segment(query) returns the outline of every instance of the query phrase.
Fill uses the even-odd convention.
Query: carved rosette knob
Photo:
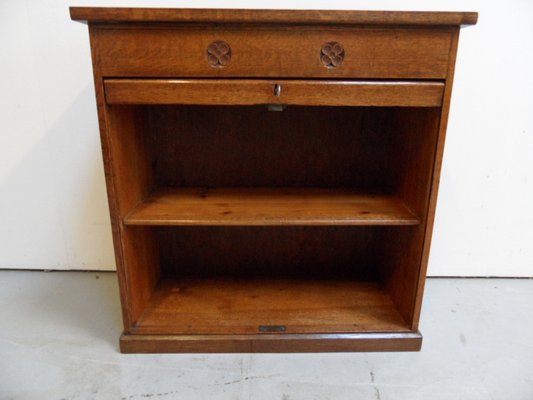
[[[335,42],[329,42],[324,44],[321,50],[320,58],[324,66],[328,68],[334,68],[338,66],[342,63],[344,59],[345,53],[343,46],[339,43]]]
[[[231,57],[231,49],[228,43],[221,41],[215,41],[210,44],[207,48],[207,58],[208,64],[214,67],[223,67],[229,64]]]

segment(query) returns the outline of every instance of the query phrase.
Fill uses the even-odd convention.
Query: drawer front
[[[94,29],[95,60],[104,77],[248,77],[387,78],[408,78],[441,79],[446,78],[452,33],[452,29],[381,28],[287,28],[219,28],[213,27],[191,28],[128,28],[101,26]]]
[[[225,79],[105,79],[104,84],[107,104],[144,104],[253,105],[260,104],[334,106],[437,107],[441,105],[444,86],[443,82],[419,81],[375,81],[311,80]]]

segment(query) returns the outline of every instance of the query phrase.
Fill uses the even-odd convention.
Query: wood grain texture
[[[248,226],[283,225],[415,225],[419,223],[417,217],[412,214],[400,200],[391,196],[376,194],[365,194],[349,189],[312,189],[230,188],[212,189],[187,188],[161,190],[153,194],[128,214],[123,220],[126,225],[227,225]]]
[[[319,352],[378,352],[401,351],[420,351],[423,338],[419,332],[397,332],[337,334],[327,334],[241,335],[144,335],[133,335],[123,334],[120,339],[120,349],[122,353],[237,353],[274,353]]]
[[[184,334],[247,334],[260,333],[259,326],[283,326],[286,333],[325,333],[409,331],[408,326],[397,311],[387,292],[374,282],[315,280],[265,279],[225,279],[170,279],[161,281],[132,332],[137,333]]]
[[[381,239],[382,226],[360,226],[356,228],[349,226],[286,226],[200,226],[152,227],[157,233],[157,241],[160,245],[160,260],[161,276],[165,278],[186,277],[199,279],[222,278],[235,278],[326,279],[373,281],[378,281],[377,267],[379,258],[387,246]],[[400,235],[407,227],[395,227]]]
[[[451,36],[451,27],[434,30],[426,28],[415,29],[403,28],[354,28],[338,29],[327,27],[316,28],[298,27],[283,29],[231,28],[207,27],[173,28],[138,27],[134,29],[111,26],[97,26],[96,33],[101,44],[98,56],[101,62],[102,75],[106,77],[140,77],[167,78],[202,77],[263,78],[267,77],[288,78],[396,79],[442,79],[446,77]],[[213,41],[224,41],[231,46],[231,63],[221,68],[214,68],[209,64],[206,50]],[[324,44],[334,41],[343,43],[345,56],[342,64],[335,68],[328,68],[321,62],[321,50]]]
[[[427,220],[419,272],[417,279],[417,285],[416,296],[413,306],[413,321],[412,328],[417,330],[422,306],[422,302],[428,265],[429,256],[432,236],[441,171],[445,140],[449,115],[457,51],[460,31],[457,27],[454,32],[452,39],[452,45],[450,49],[450,60],[448,74],[439,124],[439,134],[434,153],[434,160],[429,197],[427,207]]]
[[[189,80],[166,80],[156,79],[152,80],[132,79],[106,79],[105,84],[106,100],[108,104],[181,104],[204,105],[246,105],[269,104],[328,106],[362,106],[437,107],[441,105],[444,84],[440,82],[378,81],[315,81],[293,80],[247,80],[243,79],[223,80],[219,79]],[[277,84],[280,89],[277,96],[274,89]]]
[[[109,107],[106,103],[105,96],[104,84],[99,66],[98,51],[98,41],[94,32],[93,28],[89,25],[89,32],[96,103],[102,154],[106,185],[108,204],[109,208],[115,258],[120,295],[124,332],[128,332],[133,320],[131,314],[131,300],[129,288],[127,280],[127,269],[124,262],[124,252],[121,239],[122,219],[118,211],[119,210],[117,189],[115,186],[114,171],[116,167],[113,162],[112,154],[113,150],[111,138],[108,132],[108,118]]]
[[[416,227],[404,230],[400,233],[394,230],[384,230],[382,239],[389,245],[383,249],[382,272],[382,279],[388,287],[392,297],[405,319],[409,321],[413,320],[413,304],[416,297],[418,280],[420,270],[421,254],[426,228],[427,207],[432,179],[432,172],[435,158],[434,151],[439,133],[440,109],[424,109],[416,108],[407,113],[398,109],[391,111],[392,117],[391,125],[395,127],[395,133],[391,145],[395,150],[391,155],[391,183],[394,193],[405,202],[405,204],[419,216],[421,223]]]
[[[321,55],[320,57],[323,65],[329,68],[335,68],[342,64],[344,60],[345,52],[343,47],[341,43],[335,42],[329,42],[322,46],[321,51]]]
[[[110,157],[113,164],[114,184],[116,188],[117,203],[119,215],[124,216],[126,212],[136,205],[147,196],[152,185],[152,175],[149,166],[148,138],[146,134],[147,128],[147,120],[139,108],[115,106],[107,108],[107,134],[112,144]]]
[[[70,7],[70,19],[93,22],[165,22],[188,23],[223,24],[318,24],[351,25],[357,24],[388,25],[462,25],[475,24],[477,20],[477,12],[434,12],[378,11],[330,10],[285,10],[221,9],[180,9],[158,8],[115,8],[93,7]]]
[[[366,12],[342,11],[111,9],[73,7],[71,18],[88,21],[103,155],[124,322],[121,350],[125,352],[334,351],[420,350],[421,337],[417,330],[424,287],[460,25],[476,23],[477,13]],[[266,105],[286,105],[281,113]]]
[[[372,191],[388,188],[391,184],[391,161],[394,150],[391,145],[394,129],[390,126],[391,114],[389,108],[377,107],[311,107],[289,106],[282,112],[271,112],[264,106],[147,106],[147,112],[155,187],[282,187],[353,188]],[[401,108],[408,113],[410,108]]]
[[[155,232],[147,227],[141,226],[130,227],[122,226],[121,231],[121,244],[123,251],[123,261],[126,270],[125,274],[127,295],[129,300],[129,314],[132,322],[136,321],[143,312],[147,304],[160,277],[159,244],[156,240],[156,236]],[[125,331],[130,332],[131,325]]]
[[[146,119],[140,109],[129,107],[111,107],[105,103],[104,84],[99,68],[100,62],[97,54],[100,43],[90,27],[90,33],[95,87],[103,158],[111,220],[118,280],[121,297],[124,331],[128,332],[134,321],[138,318],[158,279],[159,274],[157,244],[153,240],[153,232],[143,227],[127,228],[121,223],[125,210],[129,210],[148,194],[152,179],[148,161],[147,147],[145,145]]]
[[[128,229],[122,225],[122,217],[146,197],[152,185],[152,176],[149,164],[146,131],[146,119],[138,108],[116,106],[107,108],[106,113],[107,126],[106,134],[111,142],[110,161],[113,166],[113,183],[115,187],[117,209],[116,212],[120,219],[120,242],[122,258],[121,262],[125,263],[125,274],[129,303],[129,312],[132,322],[138,318],[151,294],[158,278],[157,245],[153,239],[151,230],[145,229]]]

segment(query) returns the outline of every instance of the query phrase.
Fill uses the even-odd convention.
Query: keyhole
[[[275,84],[274,87],[274,93],[276,97],[280,97],[281,93],[281,85],[277,84]]]

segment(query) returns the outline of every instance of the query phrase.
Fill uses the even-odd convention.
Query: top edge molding
[[[248,9],[190,9],[168,8],[119,8],[97,7],[70,7],[70,15],[72,20],[94,23],[149,23],[212,24],[285,24],[326,25],[399,25],[422,26],[463,26],[476,24],[478,16],[477,12],[433,12],[411,11],[366,11],[344,10],[270,10]]]

